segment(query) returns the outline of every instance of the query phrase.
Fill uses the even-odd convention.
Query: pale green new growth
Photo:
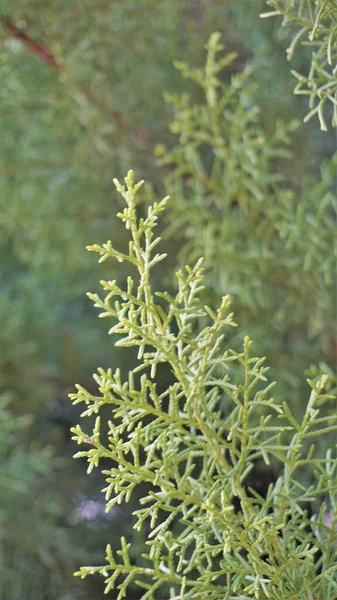
[[[292,58],[298,42],[313,48],[309,72],[306,76],[293,70],[292,73],[298,81],[294,93],[309,96],[310,111],[304,119],[305,122],[317,113],[322,131],[328,130],[324,115],[324,109],[327,104],[333,105],[332,126],[337,128],[337,5],[336,0],[267,0],[267,4],[275,10],[261,14],[261,17],[283,16],[282,26],[294,25],[298,29],[287,50],[288,60]]]
[[[336,461],[330,452],[323,458],[314,446],[326,432],[337,431],[337,416],[320,410],[334,397],[325,391],[327,376],[308,382],[312,389],[305,413],[299,421],[290,411],[288,405],[271,398],[272,383],[267,382],[265,360],[253,356],[249,338],[245,337],[242,350],[236,351],[226,346],[226,331],[234,325],[229,298],[224,296],[216,313],[199,301],[203,278],[201,262],[177,273],[177,294],[156,293],[151,286],[151,268],[165,257],[153,252],[159,241],[153,234],[157,219],[168,199],[149,207],[147,218],[137,218],[136,205],[140,183],[136,184],[130,170],[124,185],[114,182],[128,206],[118,215],[131,235],[128,254],[120,252],[110,243],[88,247],[101,255],[101,261],[110,257],[130,263],[137,272],[136,278],[129,276],[123,289],[114,281],[101,281],[106,297],[89,294],[103,316],[116,321],[109,332],[120,336],[117,346],[137,346],[139,363],[124,382],[118,369],[99,370],[95,378],[99,391],[95,396],[78,385],[76,393],[71,395],[75,403],[85,403],[84,417],[98,414],[102,406],[111,407],[108,436],[101,432],[99,415],[92,433],[85,433],[79,425],[72,429],[75,441],[91,446],[75,456],[88,458],[89,472],[103,460],[111,462],[111,468],[105,470],[107,510],[129,499],[137,486],[147,484],[147,491],[134,515],[136,531],[144,527],[147,535],[147,552],[143,554],[142,564],[133,565],[129,556],[130,545],[123,537],[116,557],[107,547],[106,565],[101,567],[83,567],[76,575],[102,574],[106,582],[106,593],[117,586],[119,599],[131,597],[130,584],[144,589],[142,599],[243,600],[253,598],[280,600],[331,600],[337,597],[336,540],[337,502]],[[258,461],[274,464],[279,474],[275,483],[270,485],[265,499],[244,483]],[[156,367],[164,363],[172,374],[172,384],[166,389],[160,389],[160,380],[156,380]],[[303,486],[303,469],[312,474],[310,487]],[[328,509],[333,516],[329,527],[323,522]],[[316,513],[311,519],[308,511],[313,505]]]

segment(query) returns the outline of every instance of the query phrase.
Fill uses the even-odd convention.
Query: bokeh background
[[[0,549],[1,600],[99,600],[104,597],[101,579],[76,580],[71,575],[81,564],[103,564],[106,543],[118,548],[121,534],[132,540],[135,562],[143,541],[133,533],[131,512],[138,500],[107,515],[104,511],[103,481],[99,473],[86,474],[86,463],[71,458],[76,450],[68,429],[79,421],[80,410],[67,397],[77,382],[94,391],[93,372],[99,367],[120,366],[126,373],[133,359],[131,354],[115,349],[104,321],[100,321],[85,293],[99,291],[99,279],[123,277],[123,270],[108,261],[98,267],[96,256],[86,253],[85,246],[110,240],[123,246],[125,233],[115,216],[122,205],[112,185],[112,177],[122,178],[131,167],[139,178],[149,181],[147,197],[162,196],[172,184],[172,164],[160,165],[155,151],[159,143],[171,148],[178,142],[170,128],[173,109],[163,96],[164,92],[197,94],[191,82],[183,78],[172,63],[178,59],[199,67],[204,62],[206,41],[213,30],[220,31],[226,52],[237,51],[238,57],[231,65],[229,75],[239,72],[247,65],[254,67],[253,101],[261,107],[260,122],[267,136],[274,130],[276,120],[303,119],[307,109],[305,97],[293,97],[294,82],[285,55],[290,36],[277,19],[260,20],[259,13],[266,9],[264,0],[4,0],[0,2],[1,31],[1,267],[1,387],[0,412],[1,468]],[[306,366],[323,362],[326,369],[333,368],[336,350],[331,332],[332,312],[320,316],[319,326],[312,330],[304,309],[302,321],[275,331],[272,336],[262,334],[267,318],[255,307],[245,323],[247,311],[241,310],[243,332],[255,322],[263,323],[257,334],[261,354],[271,353],[275,376],[284,373],[288,392],[292,389],[299,412]],[[335,134],[321,133],[315,120],[295,131],[290,142],[293,157],[277,166],[298,195],[308,175],[319,180],[322,163],[330,160],[335,148]],[[184,243],[169,233],[164,240],[170,256],[166,273],[158,273],[158,287],[170,286],[170,271],[178,261],[177,248]],[[299,49],[291,66],[300,70],[309,57],[306,48]],[[334,187],[330,169],[324,194]],[[326,292],[333,307],[333,284]],[[218,292],[210,274],[209,284],[217,296]]]

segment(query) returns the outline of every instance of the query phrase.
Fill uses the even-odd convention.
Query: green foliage
[[[304,75],[293,70],[293,74],[298,81],[294,93],[309,96],[310,111],[304,119],[305,122],[317,114],[320,122],[321,130],[327,131],[327,126],[324,114],[326,106],[332,107],[332,126],[337,128],[337,6],[335,0],[267,0],[267,4],[275,10],[261,14],[262,17],[277,16],[283,16],[282,26],[293,25],[298,29],[287,50],[288,61],[292,58],[298,43],[313,48],[308,75]]]
[[[212,192],[196,190],[198,202],[208,208],[197,226],[191,176],[182,184],[178,169],[168,166],[177,178],[177,194],[167,179],[164,194],[172,192],[171,211],[182,239],[177,241],[174,231],[166,240],[167,268],[153,270],[152,289],[169,290],[173,298],[171,271],[178,245],[182,245],[182,262],[205,255],[205,301],[214,311],[220,295],[231,294],[242,330],[253,337],[256,354],[268,354],[273,379],[278,378],[278,393],[290,394],[296,417],[306,398],[303,371],[323,359],[325,372],[331,368],[331,291],[334,282],[326,283],[330,268],[325,249],[331,242],[332,206],[329,199],[326,212],[317,206],[320,221],[316,223],[316,200],[323,197],[333,184],[333,163],[323,168],[322,184],[314,177],[322,156],[329,156],[329,144],[335,149],[335,139],[327,133],[322,141],[312,122],[293,136],[294,162],[269,157],[268,148],[285,151],[282,136],[291,139],[287,125],[274,126],[276,119],[299,115],[303,105],[290,95],[292,84],[276,19],[260,20],[264,0],[161,0],[113,0],[106,2],[55,0],[2,0],[0,12],[0,67],[3,84],[0,90],[2,141],[0,188],[1,268],[1,393],[10,394],[13,427],[22,414],[34,415],[15,442],[22,458],[12,461],[16,448],[4,451],[2,467],[14,485],[28,472],[19,494],[12,493],[9,481],[3,497],[3,517],[10,515],[0,537],[8,558],[1,557],[0,572],[6,572],[6,598],[17,595],[19,600],[77,600],[77,585],[85,597],[100,599],[99,578],[89,578],[85,585],[69,579],[74,564],[102,564],[104,545],[109,539],[114,551],[121,533],[132,542],[131,560],[139,560],[140,535],[131,536],[129,513],[137,508],[137,494],[105,523],[97,535],[93,531],[97,523],[72,523],[72,516],[79,503],[95,500],[102,483],[94,477],[85,478],[80,460],[70,465],[69,427],[78,421],[78,408],[67,403],[67,394],[74,381],[80,381],[94,394],[90,375],[98,364],[105,368],[115,362],[116,351],[96,322],[95,313],[82,294],[88,289],[96,291],[97,275],[82,250],[93,239],[101,244],[110,237],[126,253],[125,233],[111,216],[111,165],[119,178],[130,163],[154,184],[154,197],[162,194],[162,173],[154,167],[153,150],[157,141],[170,147],[175,143],[167,131],[171,108],[161,100],[163,90],[187,91],[192,105],[201,104],[200,89],[192,79],[183,80],[171,63],[178,58],[199,66],[207,36],[216,28],[221,28],[227,49],[220,51],[220,60],[236,51],[238,55],[218,76],[222,83],[237,82],[241,89],[232,91],[239,104],[237,119],[245,122],[248,144],[265,179],[282,174],[306,211],[299,227],[294,228],[293,203],[285,204],[282,224],[297,260],[295,272],[287,270],[295,290],[284,284],[283,258],[284,244],[276,246],[272,261],[259,263],[266,277],[262,277],[252,252],[246,247],[252,269],[234,261],[246,259],[235,234],[259,253],[259,237],[251,226],[234,227],[230,260],[226,259],[222,239],[205,238],[203,227],[218,231],[219,216],[228,220],[228,235],[239,211],[220,208],[227,187],[209,168],[213,142],[200,149],[207,176],[215,181],[214,201],[221,210],[212,212],[208,199]],[[264,198],[260,203],[272,203],[273,197],[259,175],[249,176],[242,138],[234,132],[237,122],[230,135],[220,133],[233,144],[227,158],[243,162],[245,183],[257,186]],[[310,267],[305,285],[299,285],[300,264],[310,241],[301,233],[309,228],[316,241],[311,248],[315,271]],[[136,353],[129,348],[119,348],[118,361],[123,375],[135,365]],[[161,394],[171,383],[171,376],[164,364],[157,373]],[[129,264],[116,262],[114,277],[122,288]],[[190,211],[197,243],[194,248],[188,226],[180,227],[185,212]],[[233,327],[227,333],[228,345],[238,351],[242,338]],[[294,65],[300,73],[305,63],[305,48],[298,46]],[[109,260],[100,266],[100,279],[110,278]],[[277,321],[273,316],[273,289],[285,291],[276,301]],[[46,471],[32,473],[39,454]],[[264,140],[264,149],[254,142],[253,127]],[[109,417],[109,405],[101,413],[103,430]],[[310,171],[312,175],[303,194],[302,178]],[[239,383],[240,373],[233,362],[232,377]],[[235,183],[237,194],[243,194],[239,175]],[[308,315],[314,338],[306,336]],[[248,204],[256,202],[253,193],[246,191]],[[332,441],[327,434],[321,443],[328,448]],[[121,199],[117,194],[112,200],[117,211]],[[227,271],[217,260],[217,246]],[[235,115],[235,104],[229,104],[229,113]],[[254,105],[262,108],[254,117]]]
[[[150,491],[140,500],[141,507],[134,512],[136,530],[147,529],[147,551],[136,566],[129,559],[130,544],[122,537],[120,550],[115,556],[108,545],[105,567],[81,567],[78,576],[99,573],[105,578],[106,592],[118,586],[120,599],[128,595],[128,587],[134,582],[144,590],[142,599],[153,599],[160,594],[172,598],[269,598],[273,600],[312,600],[313,596],[331,600],[337,595],[337,569],[335,561],[337,506],[337,461],[330,449],[323,457],[319,445],[320,437],[337,431],[337,415],[324,412],[334,396],[326,391],[327,375],[308,381],[311,391],[304,413],[296,419],[287,404],[271,397],[274,383],[268,383],[264,359],[254,357],[249,337],[245,337],[242,350],[236,352],[227,345],[228,332],[235,324],[227,295],[216,312],[202,304],[203,278],[201,261],[176,273],[178,290],[175,296],[153,291],[151,269],[166,256],[153,251],[160,240],[153,235],[157,219],[166,206],[167,198],[149,207],[146,218],[137,217],[137,193],[143,182],[136,183],[130,170],[123,186],[115,179],[115,185],[128,206],[118,215],[131,235],[128,252],[120,252],[109,242],[87,248],[100,254],[100,262],[109,258],[128,263],[138,274],[121,287],[115,281],[100,281],[106,296],[88,295],[102,311],[99,316],[117,321],[108,332],[120,336],[117,346],[138,347],[138,365],[130,370],[128,381],[123,381],[119,369],[100,370],[94,377],[99,389],[96,396],[78,384],[76,393],[71,395],[75,402],[86,404],[82,417],[97,415],[104,406],[108,406],[112,414],[107,435],[101,430],[98,415],[92,433],[85,433],[79,425],[72,429],[77,444],[88,444],[90,448],[75,455],[87,458],[90,472],[103,461],[114,464],[105,470],[107,511],[123,501],[129,501],[136,488],[146,482]],[[278,477],[263,497],[247,487],[247,478],[257,461],[277,464]],[[164,363],[172,373],[172,383],[160,394],[156,372]],[[303,470],[312,473],[312,485],[304,485]],[[241,377],[233,379],[233,367],[237,367]],[[327,510],[331,511],[329,525],[324,525]],[[316,513],[312,518],[309,510],[314,502]]]
[[[69,589],[71,583],[69,575],[69,565],[76,564],[73,560],[73,550],[62,527],[55,526],[55,520],[59,519],[64,509],[59,497],[53,490],[52,483],[62,465],[53,455],[53,449],[49,446],[42,447],[38,442],[29,442],[29,430],[34,422],[32,414],[17,416],[10,410],[11,396],[3,394],[0,399],[0,428],[1,462],[0,485],[1,489],[0,508],[0,522],[1,550],[0,555],[1,577],[0,591],[2,596],[14,600],[42,597],[48,588],[50,599],[58,598]]]
[[[169,168],[165,181],[165,190],[172,198],[166,237],[179,237],[181,242],[180,261],[195,260],[203,254],[210,305],[217,303],[219,295],[228,294],[234,300],[239,321],[253,337],[260,352],[268,351],[272,361],[273,376],[284,382],[291,380],[294,386],[294,405],[300,405],[304,396],[303,373],[309,364],[323,359],[332,365],[331,345],[336,329],[336,312],[334,293],[337,284],[335,267],[337,255],[335,230],[337,210],[335,183],[337,153],[322,164],[321,174],[289,176],[289,166],[291,135],[297,124],[277,122],[272,133],[263,125],[260,108],[252,103],[254,92],[254,72],[248,69],[226,78],[226,67],[236,58],[231,53],[224,56],[218,35],[214,34],[210,40],[205,68],[192,70],[184,63],[176,64],[184,76],[196,82],[201,90],[196,103],[192,94],[165,96],[174,108],[173,132],[179,138],[172,150],[160,145],[157,150],[160,165]]]
[[[1,265],[2,296],[0,306],[2,321],[1,370],[1,391],[11,394],[13,415],[33,414],[31,426],[27,429],[23,454],[35,460],[40,452],[42,461],[44,448],[52,446],[56,456],[66,458],[72,453],[68,443],[70,425],[77,422],[78,416],[65,400],[74,380],[86,380],[97,364],[106,365],[111,358],[109,345],[103,342],[94,314],[83,301],[83,293],[95,285],[97,279],[82,250],[93,238],[101,242],[109,235],[123,243],[110,215],[111,163],[117,174],[132,162],[150,177],[154,138],[166,129],[167,118],[161,96],[162,89],[174,87],[179,80],[171,61],[186,49],[187,56],[203,51],[196,31],[184,16],[184,7],[172,0],[157,3],[151,0],[100,3],[57,1],[42,3],[36,0],[4,1],[0,10],[0,33],[2,49],[0,60],[2,84],[0,92],[2,139],[0,191]],[[18,527],[6,528],[6,552],[8,560],[0,563],[0,572],[6,572],[5,592],[10,599],[33,600],[61,600],[57,582],[67,589],[68,600],[75,595],[72,571],[88,557],[100,564],[105,536],[117,535],[119,526],[126,533],[128,514],[121,512],[118,526],[111,518],[98,539],[85,524],[69,525],[77,495],[93,498],[100,484],[85,477],[80,464],[64,461],[56,474],[51,460],[49,477],[41,477],[35,485],[28,482],[22,500],[27,499],[27,509],[22,509],[21,497],[4,494],[4,512],[9,511],[11,524],[18,516]],[[41,487],[48,489],[48,500],[53,499],[53,510],[30,510]],[[25,467],[19,460],[12,462],[8,476],[17,481]],[[20,517],[29,521],[29,545]],[[49,556],[51,546],[53,559],[42,562],[34,557]],[[88,596],[98,598],[101,591],[96,587]],[[4,451],[3,470],[10,459]],[[28,585],[32,573],[36,587]],[[118,277],[124,276],[122,264]]]
[[[81,250],[98,230],[104,241],[108,226],[106,198],[109,188],[111,163],[115,164],[117,172],[137,156],[146,158],[138,161],[145,170],[152,143],[153,130],[165,119],[161,107],[160,89],[167,86],[174,70],[169,66],[176,49],[174,28],[179,20],[180,11],[171,0],[165,0],[160,9],[151,2],[144,0],[137,6],[132,2],[98,4],[93,8],[91,2],[72,3],[60,1],[46,4],[41,10],[36,10],[36,0],[5,3],[2,11],[6,18],[1,22],[5,44],[1,59],[1,72],[7,83],[1,90],[1,98],[3,126],[8,132],[3,142],[4,170],[6,177],[3,182],[5,210],[2,215],[3,243],[9,239],[15,255],[24,264],[36,269],[50,269],[62,282],[62,287],[75,294],[75,286],[68,283],[74,272],[81,273],[81,286],[85,285],[86,266]],[[55,58],[56,66],[51,66],[19,39],[15,38],[6,26],[7,17],[35,42],[39,42]],[[145,111],[142,99],[149,90],[145,70],[155,87]],[[137,55],[126,51],[130,38],[137,47]],[[149,61],[154,46],[157,50],[156,61]],[[90,191],[96,188],[95,204],[91,200]],[[149,5],[153,8],[152,18],[149,22]],[[143,123],[142,128],[136,125],[136,119]]]

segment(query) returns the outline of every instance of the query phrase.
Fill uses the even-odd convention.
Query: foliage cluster
[[[75,456],[88,458],[89,473],[105,459],[114,464],[103,471],[107,484],[105,491],[108,511],[117,504],[129,500],[136,487],[147,482],[149,489],[134,514],[136,531],[146,527],[147,539],[141,562],[133,565],[129,557],[130,545],[123,536],[117,556],[107,546],[106,565],[101,567],[82,567],[77,574],[82,577],[99,572],[105,577],[106,592],[118,586],[120,599],[128,596],[128,588],[134,582],[144,590],[142,599],[153,600],[159,597],[182,598],[269,598],[273,600],[311,599],[315,596],[331,600],[337,595],[337,569],[335,561],[335,546],[337,538],[337,460],[330,449],[322,456],[319,442],[322,436],[337,432],[337,415],[325,408],[336,397],[326,391],[327,375],[308,381],[312,393],[300,420],[293,415],[288,403],[278,401],[270,395],[275,384],[267,382],[265,360],[254,356],[248,335],[239,352],[228,347],[227,330],[235,326],[227,295],[216,311],[202,305],[203,279],[201,261],[176,273],[178,289],[176,296],[154,291],[151,282],[151,269],[166,256],[154,251],[161,239],[153,236],[157,218],[166,206],[167,198],[149,207],[146,219],[137,217],[137,194],[143,182],[136,183],[130,170],[123,186],[115,179],[115,185],[128,206],[118,215],[131,235],[128,253],[120,252],[109,241],[102,246],[96,245],[87,248],[100,254],[100,261],[112,258],[136,268],[137,277],[129,276],[124,287],[120,287],[115,280],[101,282],[105,296],[88,295],[102,311],[99,316],[117,321],[108,332],[121,336],[116,346],[138,347],[138,364],[123,381],[119,369],[99,370],[95,377],[99,393],[94,395],[78,384],[76,393],[71,395],[75,402],[86,404],[82,417],[96,415],[105,404],[112,410],[107,432],[101,432],[99,415],[92,433],[85,433],[79,425],[72,430],[78,444],[87,444],[91,447]],[[264,497],[247,486],[246,480],[258,461],[277,464],[278,475]],[[172,373],[172,382],[161,394],[156,383],[156,370],[165,363]],[[309,486],[302,470],[310,471],[312,480]],[[328,526],[323,521],[329,509],[332,516]],[[310,515],[311,503],[316,503],[316,515]],[[233,364],[241,374],[233,378]]]
[[[293,93],[309,96],[310,111],[303,120],[307,121],[317,113],[322,131],[327,131],[327,125],[324,113],[328,105],[332,110],[332,126],[337,128],[337,6],[335,0],[267,0],[267,4],[275,10],[263,13],[262,17],[283,16],[282,26],[294,25],[298,30],[292,39],[287,51],[288,60],[291,60],[298,44],[309,46],[312,50],[310,65],[307,75],[293,70],[293,74],[298,82]]]
[[[165,189],[172,197],[167,237],[177,236],[181,241],[180,262],[203,256],[211,303],[217,302],[219,295],[229,294],[234,301],[239,321],[253,337],[260,352],[267,352],[273,362],[273,376],[286,384],[291,378],[294,385],[294,404],[300,405],[304,394],[302,373],[309,364],[323,359],[332,365],[333,340],[336,336],[336,310],[334,293],[337,284],[335,267],[337,254],[335,230],[337,211],[336,180],[337,152],[321,164],[321,172],[294,180],[289,179],[289,159],[294,158],[290,149],[297,123],[277,121],[271,133],[262,123],[259,107],[252,102],[254,95],[254,73],[248,68],[228,79],[222,70],[236,58],[234,54],[224,54],[218,35],[213,35],[208,45],[208,55],[204,69],[191,69],[184,63],[177,64],[183,75],[198,84],[202,92],[196,103],[190,94],[165,96],[175,109],[172,130],[177,136],[177,143],[171,150],[163,146],[157,148],[160,166],[170,165],[170,170],[165,179]]]

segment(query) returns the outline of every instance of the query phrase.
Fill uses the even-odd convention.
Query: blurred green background
[[[76,381],[94,391],[92,376],[97,367],[120,366],[125,373],[131,361],[130,354],[115,349],[85,292],[97,292],[99,279],[124,276],[108,261],[98,267],[96,257],[85,252],[85,245],[113,240],[114,245],[123,246],[125,233],[114,217],[121,204],[112,184],[112,177],[122,178],[130,167],[138,177],[152,182],[148,196],[165,194],[172,165],[159,165],[154,153],[158,143],[170,148],[177,142],[170,128],[173,108],[163,99],[163,91],[196,93],[172,64],[177,58],[198,67],[204,61],[206,41],[212,31],[220,31],[226,52],[237,51],[238,57],[231,66],[231,73],[240,72],[248,63],[254,67],[256,85],[252,98],[261,108],[261,125],[268,136],[278,119],[303,119],[306,111],[305,100],[292,94],[294,84],[285,52],[289,39],[277,20],[259,20],[259,13],[265,9],[265,0],[48,0],[2,0],[0,4],[1,28],[1,263],[1,421],[0,600],[98,600],[104,596],[100,579],[74,580],[71,574],[82,564],[102,564],[107,542],[118,548],[120,535],[132,536],[131,505],[106,516],[103,512],[102,480],[99,474],[86,475],[86,463],[71,458],[76,449],[70,439],[69,428],[79,420],[79,410],[67,398]],[[301,398],[305,366],[321,361],[333,367],[335,358],[330,336],[331,310],[312,334],[304,312],[299,334],[292,339],[291,328],[274,333],[272,342],[258,330],[258,346],[262,353],[275,352],[282,346],[279,357],[288,356],[288,362],[275,361],[275,375],[293,365],[289,379]],[[322,161],[329,160],[336,146],[334,133],[321,134],[316,123],[311,121],[293,134],[291,144],[293,159],[278,166],[294,191],[299,190],[308,173],[319,179]],[[165,243],[171,255],[170,267],[177,263],[176,238],[167,236]],[[309,56],[303,48],[295,57],[294,65],[299,71]],[[169,286],[169,272],[158,274],[158,286]],[[217,273],[210,274],[209,284],[217,297]],[[245,324],[242,310],[241,331],[253,324],[251,315]],[[263,314],[255,311],[254,318],[264,325]],[[134,540],[134,560],[141,540]]]

